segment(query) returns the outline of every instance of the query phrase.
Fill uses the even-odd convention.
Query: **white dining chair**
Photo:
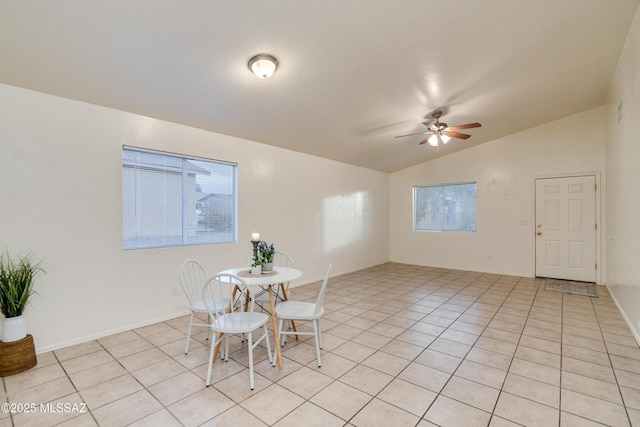
[[[321,367],[321,357],[320,350],[323,348],[321,331],[319,321],[324,313],[323,303],[332,265],[330,262],[317,298],[315,303],[288,300],[279,303],[276,307],[276,315],[279,320],[278,325],[278,331],[281,342],[275,344],[283,346],[286,341],[286,335],[314,335],[318,367]],[[285,321],[311,321],[313,324],[313,332],[297,331],[293,331],[283,328]]]
[[[209,340],[210,326],[212,319],[209,315],[207,308],[202,298],[202,294],[203,288],[207,280],[207,275],[203,266],[196,260],[191,259],[185,261],[182,265],[180,273],[180,282],[184,293],[189,303],[189,308],[191,312],[185,348],[185,354],[188,354],[193,325],[196,326],[206,327],[206,340]],[[196,317],[198,313],[203,313],[207,314],[207,323],[198,322]],[[218,302],[218,305],[227,306],[230,300],[228,297]]]
[[[293,262],[290,256],[283,252],[275,251],[273,262],[274,267],[293,267]],[[269,295],[269,289],[264,289],[256,293],[255,298],[257,304],[262,310],[269,311],[265,308],[265,304],[268,306],[270,302]],[[274,295],[276,304],[284,299],[284,293],[289,294],[290,282],[287,282],[273,288]]]
[[[247,301],[235,301],[235,295],[241,296],[250,291],[243,279],[237,275],[220,273],[208,280],[203,288],[203,299],[209,313],[213,320],[210,327],[215,337],[211,344],[206,383],[207,388],[211,383],[212,367],[214,360],[215,349],[220,344],[224,344],[221,354],[221,359],[228,361],[229,355],[229,336],[233,334],[241,334],[247,343],[250,385],[250,389],[254,390],[254,375],[253,350],[261,341],[265,340],[269,362],[273,364],[267,324],[271,317],[267,314],[254,311],[254,298],[250,297]],[[235,302],[222,307],[219,302],[230,296]],[[262,333],[255,341],[253,333],[262,328]]]

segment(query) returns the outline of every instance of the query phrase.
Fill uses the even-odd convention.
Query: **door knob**
[[[538,231],[536,234],[539,236],[542,235],[542,232]]]
[[[541,224],[537,224],[537,228],[541,228],[543,226]]]

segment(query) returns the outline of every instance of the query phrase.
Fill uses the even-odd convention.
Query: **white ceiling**
[[[429,145],[418,146],[421,136],[397,139],[393,136],[425,130],[421,123],[436,109],[442,109],[448,125],[481,122],[483,127],[467,131],[473,136],[465,141],[455,139],[440,150],[439,156],[488,141],[603,104],[630,24],[640,0],[307,0],[217,0],[93,0],[0,0],[0,82],[201,128],[382,171],[391,172],[432,159],[437,150]],[[274,54],[281,64],[272,78],[265,80],[257,79],[246,67],[251,55],[264,52]]]

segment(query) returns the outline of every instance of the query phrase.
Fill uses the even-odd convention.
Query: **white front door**
[[[596,190],[595,176],[578,176],[572,177],[536,179],[536,276],[590,282],[596,281]]]

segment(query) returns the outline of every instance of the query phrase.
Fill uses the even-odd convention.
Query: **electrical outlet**
[[[176,296],[180,295],[180,289],[179,285],[174,285],[173,288],[173,295]]]

